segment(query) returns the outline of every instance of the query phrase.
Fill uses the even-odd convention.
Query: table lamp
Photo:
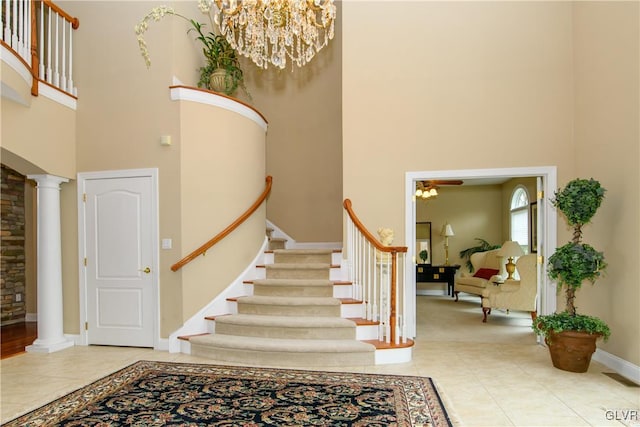
[[[449,248],[448,241],[449,237],[453,236],[455,235],[451,226],[449,223],[445,223],[442,228],[441,234],[444,238],[445,258],[445,265],[449,267],[449,257],[448,246]]]
[[[513,261],[514,258],[524,255],[524,252],[520,246],[517,241],[506,241],[498,251],[496,254],[497,256],[504,257],[508,258],[508,262],[505,266],[508,276],[506,280],[512,280],[514,279],[513,275],[516,269],[516,265]]]

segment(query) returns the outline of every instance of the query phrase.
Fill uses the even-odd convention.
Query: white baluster
[[[13,16],[12,14],[13,21],[11,31],[11,46],[13,50],[18,51],[18,35],[17,31],[18,25],[18,1],[16,0],[13,3]]]
[[[25,43],[26,41],[26,36],[25,32],[27,28],[26,23],[26,6],[27,2],[23,0],[24,1],[19,2],[18,33],[19,35],[18,53],[23,59],[27,59],[27,53],[28,49]]]
[[[3,33],[3,39],[7,44],[11,45],[11,38],[10,21],[11,17],[10,10],[10,6],[11,2],[8,0],[3,3],[4,7],[4,15],[3,26],[4,24]]]
[[[25,44],[24,42],[25,49],[25,58],[28,64],[32,65],[31,52],[31,7],[32,3],[29,1],[25,1]]]
[[[54,61],[55,59],[54,72],[53,84],[56,88],[60,86],[59,60],[60,54],[59,33],[60,35],[59,24],[60,18],[59,13],[55,12],[55,40]]]
[[[51,69],[52,63],[51,56],[52,52],[51,43],[53,37],[52,34],[52,26],[51,22],[52,18],[52,11],[48,8],[47,15],[48,24],[47,27],[47,62],[46,81],[50,84],[52,84],[52,67]],[[43,6],[44,8],[44,3]]]
[[[76,93],[76,89],[73,82],[72,75],[72,70],[73,64],[72,64],[73,42],[72,44],[73,36],[73,29],[70,25],[69,36],[69,65],[68,82],[67,87],[69,92],[75,95]]]
[[[64,18],[62,21],[62,32],[61,30],[62,35],[61,52],[60,51],[61,57],[61,78],[59,87],[64,91],[67,91],[66,84],[66,49],[67,51],[66,44],[66,29],[68,25],[67,21]],[[70,29],[70,24],[69,27]]]
[[[44,29],[45,25],[44,14],[44,4],[41,4],[40,11],[40,28],[38,29],[39,37],[39,46],[40,51],[39,56],[40,60],[39,67],[39,75],[40,79],[45,79],[46,75],[45,76],[44,45]]]

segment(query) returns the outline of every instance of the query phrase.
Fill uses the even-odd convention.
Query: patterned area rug
[[[436,387],[430,378],[419,377],[327,372],[144,361],[140,361],[7,423],[5,427],[22,426],[182,426],[452,426]]]

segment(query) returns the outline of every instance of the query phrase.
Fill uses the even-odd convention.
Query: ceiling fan
[[[462,185],[464,181],[460,180],[427,180],[423,181],[416,181],[416,189],[415,196],[424,199],[428,199],[434,197],[438,195],[437,189],[443,185]]]

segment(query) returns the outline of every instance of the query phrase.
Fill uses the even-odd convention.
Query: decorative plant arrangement
[[[573,372],[586,372],[596,347],[595,343],[598,338],[609,339],[610,330],[607,324],[599,318],[577,313],[575,305],[576,292],[586,280],[594,284],[606,267],[603,253],[582,242],[582,226],[589,222],[601,204],[604,197],[605,189],[601,187],[599,182],[593,179],[575,179],[567,184],[565,188],[557,191],[551,201],[564,215],[568,223],[573,229],[573,239],[555,251],[548,261],[548,276],[557,281],[559,292],[565,287],[566,307],[563,312],[537,317],[532,326],[533,330],[544,338],[549,348],[553,364],[557,368]]]
[[[427,250],[423,250],[419,252],[419,256],[423,263],[425,263],[428,258],[428,252]]]
[[[459,252],[459,257],[466,260],[465,264],[469,271],[469,272],[473,273],[474,269],[473,265],[470,260],[471,254],[478,252],[484,252],[486,251],[500,248],[502,246],[499,244],[492,244],[485,240],[481,238],[475,238],[475,240],[479,242],[477,245],[463,250]]]
[[[159,22],[165,15],[174,15],[186,20],[193,26],[187,32],[197,32],[195,39],[202,43],[202,52],[205,59],[205,65],[199,68],[200,76],[197,86],[201,88],[205,88],[231,96],[240,87],[250,99],[250,95],[244,84],[244,77],[237,52],[233,49],[224,37],[218,34],[203,31],[205,25],[195,20],[187,18],[175,12],[173,8],[163,5],[152,9],[135,28],[137,38],[140,51],[148,68],[151,64],[148,48],[143,36],[151,21]],[[199,1],[199,7],[201,11],[209,16],[210,24],[213,29],[213,22],[210,15],[211,9],[207,2]]]

